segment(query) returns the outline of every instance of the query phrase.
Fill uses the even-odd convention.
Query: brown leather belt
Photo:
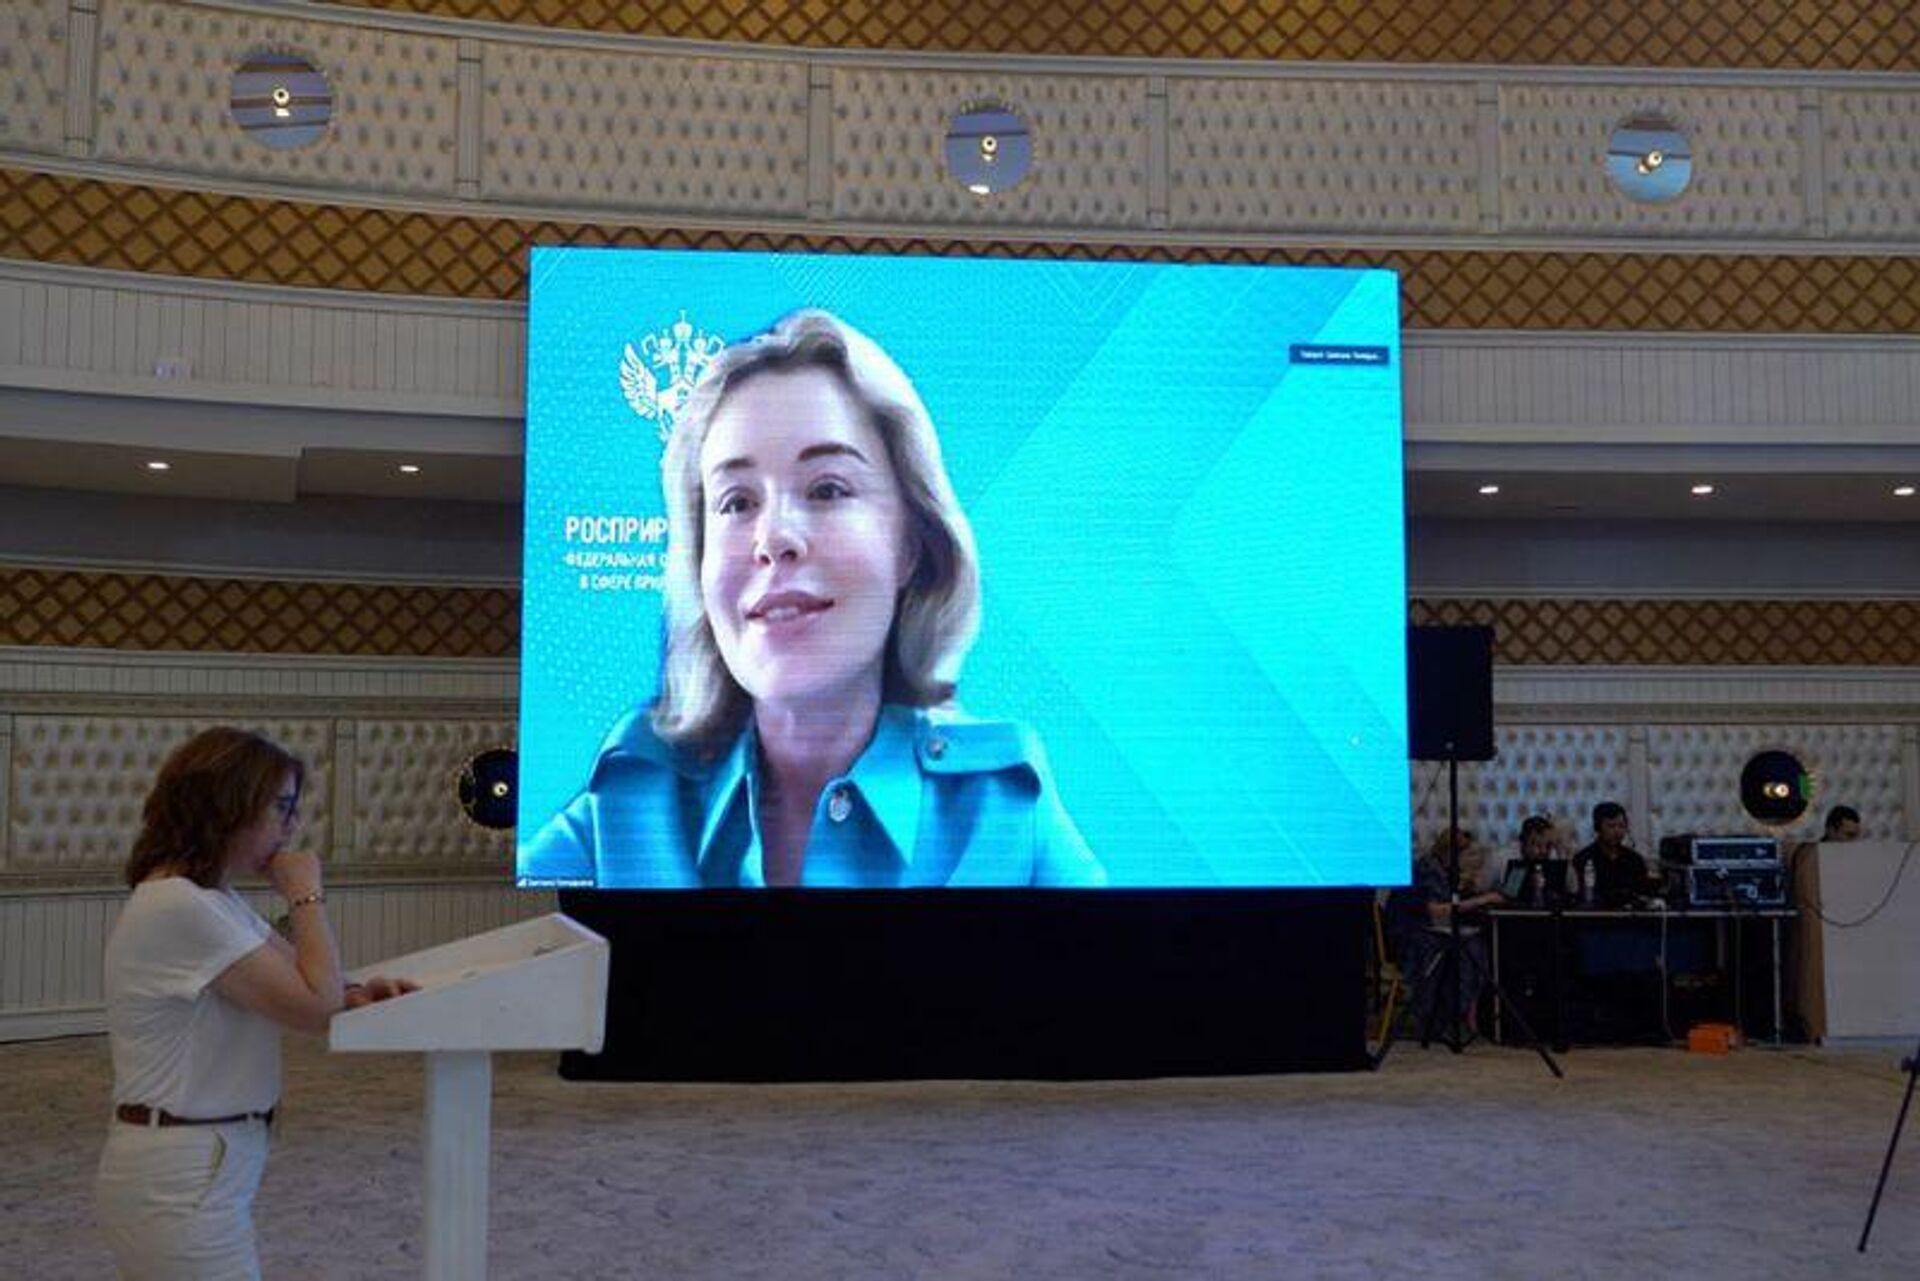
[[[248,1112],[221,1117],[195,1118],[177,1116],[160,1109],[141,1104],[122,1103],[116,1106],[114,1114],[117,1120],[134,1125],[167,1127],[178,1126],[228,1124],[256,1120],[271,1123],[276,1109]]]

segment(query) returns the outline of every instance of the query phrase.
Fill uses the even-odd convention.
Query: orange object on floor
[[[1687,1044],[1689,1052],[1722,1055],[1742,1044],[1739,1032],[1733,1025],[1724,1023],[1704,1023],[1693,1026],[1689,1031]]]

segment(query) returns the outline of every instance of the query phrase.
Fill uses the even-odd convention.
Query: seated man
[[[1518,900],[1526,906],[1537,907],[1557,906],[1569,897],[1570,887],[1567,881],[1568,855],[1551,818],[1537,814],[1524,819],[1519,832],[1520,857],[1509,862],[1509,875],[1516,864],[1525,869]],[[1502,886],[1511,893],[1512,886]]]
[[[1625,808],[1614,801],[1604,801],[1594,807],[1591,813],[1595,840],[1574,855],[1574,869],[1582,884],[1589,887],[1593,903],[1605,907],[1631,906],[1639,899],[1657,892],[1659,886],[1651,877],[1644,856],[1626,844],[1628,822]]]

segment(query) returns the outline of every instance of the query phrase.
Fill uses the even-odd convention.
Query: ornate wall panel
[[[776,233],[672,227],[659,228],[401,212],[382,208],[234,196],[0,169],[0,255],[37,261],[309,287],[490,298],[522,297],[527,246],[538,243],[1131,260],[1381,266],[1402,272],[1403,318],[1413,327],[1909,334],[1920,329],[1920,260],[1912,257],[1404,250],[1319,250],[1225,245],[1182,246]]]
[[[1815,799],[1806,816],[1785,829],[1802,840],[1817,837],[1827,804],[1846,803],[1861,811],[1865,839],[1892,840],[1906,837],[1900,725],[1826,725],[1753,723],[1652,726],[1648,732],[1648,766],[1652,780],[1649,846],[1664,834],[1762,832],[1769,830],[1745,814],[1738,795],[1738,779],[1745,762],[1757,751],[1779,748],[1793,752],[1816,776]]]
[[[1496,728],[1496,759],[1459,765],[1459,823],[1491,853],[1485,872],[1494,879],[1514,849],[1521,820],[1534,813],[1547,813],[1570,832],[1584,831],[1585,816],[1599,800],[1624,798],[1630,790],[1628,732],[1623,726],[1524,724]],[[1415,761],[1412,770],[1414,837],[1417,850],[1425,850],[1434,837],[1448,829],[1448,795],[1445,764]]]
[[[462,766],[477,752],[515,744],[514,726],[503,720],[414,720],[364,719],[355,721],[354,840],[342,863],[358,868],[374,867],[393,872],[410,867],[467,864],[508,874],[513,858],[513,833],[485,829],[466,821],[456,808],[457,783]]]
[[[25,150],[60,152],[65,137],[66,105],[68,0],[13,0],[0,7],[0,143]]]
[[[125,861],[132,835],[139,830],[141,804],[164,757],[195,732],[221,722],[205,717],[14,715],[4,878],[111,880]],[[303,841],[311,848],[329,848],[334,736],[329,721],[318,719],[273,719],[249,723],[299,755],[309,769],[301,804]]]
[[[1515,856],[1519,822],[1534,812],[1550,816],[1570,852],[1591,840],[1591,808],[1611,799],[1626,806],[1633,817],[1634,844],[1652,857],[1662,836],[1688,832],[1777,834],[1788,840],[1815,839],[1827,804],[1845,802],[1861,810],[1866,839],[1906,839],[1911,826],[1906,809],[1903,739],[1912,729],[1898,724],[1755,723],[1616,725],[1532,723],[1505,724],[1496,729],[1496,758],[1459,765],[1459,824],[1489,853],[1480,882],[1495,882],[1506,858]],[[1747,758],[1766,747],[1794,750],[1817,774],[1819,794],[1805,816],[1779,829],[1768,829],[1746,815],[1739,804],[1738,777]],[[1422,850],[1447,829],[1448,803],[1445,765],[1416,761],[1412,773],[1415,850]]]
[[[511,835],[476,827],[460,810],[456,784],[460,765],[476,751],[512,743],[512,678],[505,664],[388,658],[381,667],[316,659],[209,654],[163,660],[143,655],[80,655],[72,650],[0,660],[0,895],[52,884],[107,884],[114,880],[139,821],[139,805],[163,757],[190,734],[217,722],[257,728],[294,750],[308,765],[299,842],[324,856],[336,881],[506,878],[511,864]]]
[[[1146,83],[1142,77],[1044,77],[837,68],[831,75],[833,216],[847,220],[1095,227],[1145,227],[1147,210]],[[944,142],[951,114],[982,99],[999,99],[1023,117],[1032,135],[1032,170],[1022,183],[985,201],[971,194],[945,173]]]
[[[655,4],[626,0],[334,0],[348,5],[446,16],[672,37],[786,45],[1175,58],[1279,59],[1654,66],[1820,67],[1838,69],[1899,69],[1920,66],[1920,17],[1911,6],[1879,0],[1644,0],[1527,0],[1518,4],[1484,5],[1455,0],[1422,0],[1390,6],[1319,0],[1259,0],[1227,6],[1212,0],[1100,0],[1074,5],[1035,0],[988,4],[949,0],[902,5],[879,0],[764,0],[753,5],[686,0]]]
[[[798,62],[611,54],[492,43],[484,47],[481,190],[488,197],[645,210],[725,210],[731,213],[800,216],[807,210],[808,69]]]
[[[405,196],[508,201],[592,216],[603,210],[794,221],[832,216],[863,224],[989,226],[1086,232],[1165,227],[1274,235],[1325,230],[1407,236],[1589,233],[1711,241],[1735,237],[1816,242],[1828,232],[1822,204],[1831,193],[1839,225],[1898,244],[1911,236],[1902,140],[1912,132],[1913,90],[1836,92],[1810,77],[1740,85],[1676,75],[1676,83],[1631,86],[1521,70],[1448,67],[1454,82],[1366,67],[1338,80],[1278,66],[1234,76],[1184,62],[1163,79],[1150,64],[1026,64],[1013,67],[869,66],[799,51],[784,59],[630,46],[566,47],[545,36],[467,38],[377,26],[374,18],[268,4],[103,0],[96,43],[91,11],[77,10],[64,64],[53,10],[22,11],[11,106],[0,105],[0,141],[192,177],[214,176]],[[338,116],[322,142],[288,152],[257,145],[232,124],[225,101],[232,67],[255,49],[287,50],[311,59],[333,78]],[[982,202],[944,178],[941,149],[945,120],[958,105],[992,95],[1028,115],[1037,148],[1036,172],[1013,192]],[[1672,113],[1692,135],[1697,164],[1694,188],[1672,205],[1638,205],[1615,192],[1601,171],[1608,132],[1627,114],[1652,107]],[[1400,20],[1286,9],[1270,23],[1390,24]],[[1800,139],[1825,94],[1838,115],[1823,139]],[[1198,28],[1219,28],[1247,17],[1211,9],[1188,16]],[[64,75],[81,101],[62,118]]]
[[[140,0],[103,0],[97,77],[98,111],[94,154],[100,158],[204,174],[259,178],[348,189],[451,195],[455,191],[457,41],[452,39]],[[327,75],[334,95],[334,118],[326,136],[312,146],[276,151],[245,136],[232,122],[227,105],[232,71],[250,53],[263,49],[301,54]]]
[[[1496,663],[1520,665],[1875,666],[1920,667],[1920,600],[1727,600],[1536,599],[1414,600],[1410,606],[1410,621],[1416,625],[1489,625],[1495,627]]]
[[[1176,228],[1218,230],[1391,228],[1411,232],[1476,231],[1480,220],[1476,90],[1472,84],[1383,84],[1374,82],[1233,80],[1175,77],[1168,81],[1170,224]]]
[[[181,650],[271,654],[409,655],[451,657],[498,657],[518,651],[519,594],[503,589],[299,582],[0,568],[0,644],[155,651]]]
[[[1864,238],[1920,238],[1920,93],[1827,92],[1822,95],[1826,178],[1825,214],[1831,234]]]
[[[1502,219],[1505,229],[1526,232],[1617,231],[1682,231],[1705,236],[1782,235],[1797,231],[1804,223],[1797,91],[1744,88],[1713,89],[1673,87],[1505,86],[1500,87]],[[1674,120],[1691,141],[1694,181],[1681,197],[1665,205],[1636,202],[1616,191],[1604,171],[1609,139],[1616,126],[1640,111],[1660,111]]]

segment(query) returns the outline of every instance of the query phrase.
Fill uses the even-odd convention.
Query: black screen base
[[[567,1079],[749,1081],[916,1079],[1098,1079],[1366,1069],[1366,965],[1369,889],[1322,891],[1226,891],[636,892],[562,891],[562,911],[609,939],[612,951],[606,1045],[600,1054],[566,1053],[560,1069]]]

